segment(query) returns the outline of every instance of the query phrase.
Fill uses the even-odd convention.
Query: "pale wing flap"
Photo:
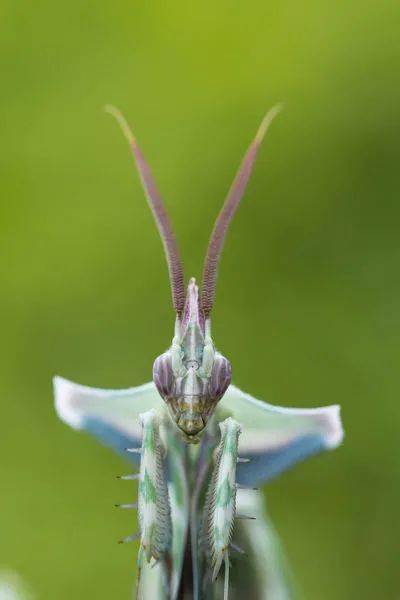
[[[152,381],[144,385],[123,390],[107,390],[80,385],[57,376],[53,380],[56,411],[61,419],[75,429],[86,430],[99,438],[101,442],[122,453],[126,447],[135,446],[140,446],[142,433],[138,418],[139,414],[153,408],[162,407],[162,401]],[[139,455],[130,455],[131,460],[138,460]]]
[[[340,416],[340,407],[336,405],[327,407],[312,409],[296,409],[276,407],[256,399],[242,391],[232,384],[219,404],[221,419],[229,413],[239,422],[242,428],[239,450],[240,456],[250,458],[250,464],[238,464],[238,482],[245,484],[262,483],[311,455],[326,449],[333,449],[342,442],[343,432]]]

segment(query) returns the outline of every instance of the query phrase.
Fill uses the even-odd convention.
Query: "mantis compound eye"
[[[165,352],[156,359],[153,366],[153,380],[159,393],[164,400],[167,401],[174,396],[175,388],[176,388],[175,379],[172,366],[172,360],[169,352]]]
[[[222,355],[216,352],[208,386],[209,398],[219,401],[225,393],[231,382],[231,362]]]

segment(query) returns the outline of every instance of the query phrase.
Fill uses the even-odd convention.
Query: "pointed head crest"
[[[196,327],[203,336],[205,335],[205,321],[204,316],[200,308],[199,299],[199,290],[195,278],[191,278],[188,285],[184,310],[182,315],[181,324],[181,334],[183,338],[187,336],[190,328]]]
[[[210,315],[214,302],[218,265],[229,226],[242,198],[263,138],[272,120],[280,110],[280,106],[276,106],[267,113],[260,126],[244,157],[221,210],[215,222],[207,250],[203,271],[201,295],[194,279],[190,280],[185,300],[184,278],[182,264],[177,244],[168,215],[149,168],[122,113],[111,105],[105,109],[116,118],[130,144],[143,187],[163,244],[168,266],[174,308],[177,314],[174,338],[170,349],[155,360],[153,371],[153,378],[159,392],[167,404],[171,416],[181,430],[193,440],[204,428],[230,383],[231,377],[231,367],[229,361],[215,350],[211,337]]]

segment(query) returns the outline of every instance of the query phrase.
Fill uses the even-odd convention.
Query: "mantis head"
[[[182,432],[192,441],[198,441],[197,436],[205,427],[217,404],[227,389],[231,381],[231,364],[226,358],[216,351],[210,335],[210,320],[203,317],[199,305],[198,288],[193,277],[189,282],[185,306],[181,317],[177,317],[175,327],[175,334],[170,349],[155,360],[153,368],[153,380],[160,394],[166,403],[171,417]]]

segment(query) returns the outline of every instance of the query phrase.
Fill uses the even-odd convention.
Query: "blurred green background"
[[[113,510],[113,503],[131,499],[133,487],[114,478],[125,469],[124,462],[90,438],[69,429],[55,417],[50,380],[55,372],[80,383],[102,387],[126,387],[150,380],[153,359],[171,342],[173,322],[166,270],[160,244],[123,136],[101,106],[111,101],[125,112],[155,173],[175,225],[188,275],[200,276],[203,256],[212,224],[245,149],[267,108],[281,100],[286,108],[270,129],[244,201],[225,246],[214,314],[214,339],[233,364],[235,382],[255,395],[280,405],[309,407],[341,402],[347,438],[339,450],[310,460],[272,482],[268,488],[269,507],[301,589],[308,600],[399,598],[399,540],[400,460],[398,448],[399,407],[399,259],[400,9],[398,2],[342,1],[169,2],[6,2],[0,6],[1,128],[1,306],[0,567],[18,571],[39,600],[130,598],[134,575],[136,547],[116,545],[117,538],[136,529],[135,517]]]

